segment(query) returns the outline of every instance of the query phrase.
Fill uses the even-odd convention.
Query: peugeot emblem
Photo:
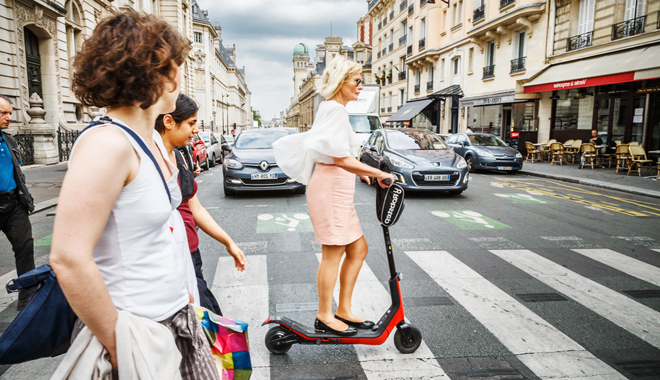
[[[259,166],[260,166],[261,170],[266,171],[268,169],[269,165],[267,161],[262,161]]]

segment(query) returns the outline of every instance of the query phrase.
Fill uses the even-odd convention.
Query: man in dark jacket
[[[1,130],[8,129],[13,109],[8,97],[0,95],[0,230],[5,234],[12,245],[14,253],[17,273],[19,276],[35,268],[33,240],[29,213],[34,210],[33,199],[27,188],[25,177],[20,167],[21,162],[21,156],[16,142],[11,135],[6,134]],[[24,306],[37,289],[33,288],[19,291],[18,311]]]

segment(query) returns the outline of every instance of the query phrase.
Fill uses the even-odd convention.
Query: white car
[[[214,133],[208,132],[199,132],[198,134],[206,144],[210,166],[215,167],[216,163],[219,162],[221,163],[223,158],[221,147],[221,143],[216,137]]]

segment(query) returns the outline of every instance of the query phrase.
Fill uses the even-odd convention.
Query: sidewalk
[[[30,191],[34,199],[35,205],[34,213],[39,212],[56,206],[62,182],[66,173],[67,166],[68,162],[65,162],[53,165],[34,165],[22,167]]]
[[[657,164],[652,171],[653,176],[650,176],[647,169],[642,171],[642,178],[636,172],[626,176],[627,171],[619,170],[619,173],[615,173],[615,168],[596,168],[592,169],[589,167],[580,169],[578,164],[551,165],[549,162],[525,162],[522,169],[519,173],[528,175],[553,179],[619,191],[658,198],[660,198],[660,181],[655,181]]]

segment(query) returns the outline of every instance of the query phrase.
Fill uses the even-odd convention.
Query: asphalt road
[[[402,289],[408,321],[422,331],[423,344],[414,355],[402,355],[394,348],[391,337],[383,346],[294,346],[286,356],[272,356],[265,350],[263,338],[268,328],[260,325],[270,315],[285,315],[310,326],[315,318],[316,272],[321,246],[315,242],[304,195],[271,193],[224,198],[222,194],[222,172],[219,166],[198,176],[200,200],[248,255],[248,270],[237,274],[223,246],[202,234],[200,247],[204,261],[204,272],[226,316],[249,321],[254,379],[587,379],[660,379],[660,200],[524,176],[501,173],[472,174],[468,190],[458,197],[440,194],[407,194],[404,214],[391,231],[398,272],[403,273]],[[389,275],[381,229],[375,217],[375,188],[357,182],[355,204],[370,251],[354,294],[354,311],[363,317],[377,320],[389,305],[387,282]],[[61,358],[54,358],[2,368],[0,379],[48,379]],[[38,262],[46,262],[53,217],[46,212],[32,216]],[[0,275],[14,270],[11,250],[4,236],[0,240]],[[7,325],[16,314],[14,300],[0,300],[0,327]]]

